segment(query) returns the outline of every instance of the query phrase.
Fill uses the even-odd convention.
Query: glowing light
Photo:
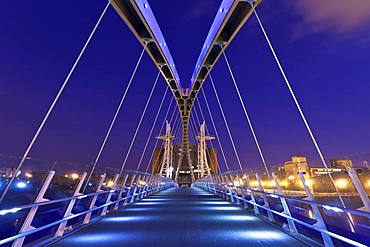
[[[70,177],[66,174],[66,175],[63,176],[66,178]]]
[[[108,187],[113,187],[114,186],[114,182],[112,181],[108,181],[107,186]]]
[[[75,180],[79,178],[79,175],[75,173],[73,173],[69,176],[74,180]]]
[[[0,215],[5,215],[9,213],[15,213],[21,210],[21,208],[14,208],[10,209],[0,210]]]
[[[337,212],[342,212],[344,211],[339,208],[331,206],[325,205],[322,207],[325,208],[327,210],[329,210]]]
[[[27,185],[27,183],[21,181],[16,183],[16,187],[22,189],[26,187]]]
[[[234,184],[233,182],[234,186],[235,186],[239,187],[240,185],[240,181],[238,180],[234,180]]]
[[[308,186],[312,186],[313,185],[313,181],[308,179],[306,179],[305,184]]]
[[[209,207],[207,207],[206,210],[215,210],[219,211],[217,210],[222,211],[241,211],[242,209],[238,207],[222,206],[211,207],[213,206]]]
[[[309,218],[314,219],[315,219],[315,218],[312,211],[310,210],[309,209],[308,214]]]
[[[269,186],[272,187],[276,186],[275,180],[274,182],[273,180],[269,182]]]
[[[284,187],[287,187],[288,186],[288,182],[285,180],[281,182],[280,181],[280,185]]]
[[[261,230],[259,231],[247,231],[243,232],[243,236],[249,239],[257,239],[276,240],[280,240],[285,238],[285,236],[281,233],[277,231],[265,231]]]
[[[69,240],[74,244],[80,244],[84,245],[89,244],[98,245],[96,244],[102,245],[104,242],[104,245],[108,245],[114,243],[120,243],[117,245],[121,245],[122,241],[126,240],[137,239],[141,237],[143,237],[138,234],[133,234],[131,233],[129,234],[121,232],[119,233],[103,233],[83,234],[73,237]]]
[[[295,178],[295,176],[291,175],[287,178],[290,180],[294,180]]]
[[[251,186],[255,187],[259,185],[258,182],[259,181],[251,181],[250,184]]]
[[[348,184],[348,181],[345,179],[339,179],[335,181],[336,186],[340,189],[344,189],[347,188]]]
[[[149,217],[144,217],[128,216],[124,216],[120,217],[110,217],[102,220],[105,222],[124,222],[139,221],[148,220]]]
[[[32,178],[34,176],[32,174],[27,172],[26,174],[25,172],[25,176],[28,178]]]
[[[245,215],[227,215],[225,216],[216,216],[216,218],[220,220],[233,221],[255,221],[260,220],[257,217]]]

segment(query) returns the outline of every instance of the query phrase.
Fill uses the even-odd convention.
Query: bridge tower
[[[204,120],[200,127],[200,129],[199,136],[197,136],[198,144],[198,161],[197,166],[199,173],[198,177],[201,178],[206,176],[211,175],[211,173],[207,158],[207,146],[206,141],[212,140],[216,138],[211,136],[207,136],[205,132],[205,122]]]
[[[166,132],[164,136],[160,136],[156,138],[164,141],[164,152],[161,166],[160,170],[160,174],[168,178],[172,178],[173,170],[174,170],[173,163],[173,148],[172,141],[175,137],[171,135],[171,127],[167,120],[166,123]]]

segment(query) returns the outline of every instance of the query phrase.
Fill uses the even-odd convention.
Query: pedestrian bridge
[[[370,199],[364,185],[368,178],[349,167],[341,171],[345,181],[337,180],[332,174],[311,128],[256,10],[262,0],[223,0],[219,8],[201,51],[188,87],[183,88],[170,52],[147,0],[108,0],[94,27],[22,156],[9,163],[17,165],[0,177],[0,246],[166,246],[345,246],[370,246]],[[107,11],[112,6],[143,47],[120,100],[101,138],[99,137],[97,151],[89,164],[70,170],[65,164],[58,166],[56,161],[41,172],[35,171],[40,162],[34,162],[30,154],[68,83]],[[320,180],[323,185],[320,191],[313,191],[313,183],[302,168],[299,160],[297,171],[291,174],[275,174],[266,160],[251,118],[238,87],[233,71],[226,54],[226,49],[237,34],[251,16],[255,18],[292,99],[299,115],[319,156],[325,178]],[[148,54],[158,69],[158,73],[153,83],[143,83],[143,88],[148,85],[152,87],[119,170],[109,174],[101,162],[101,158],[114,127],[118,127],[117,118],[123,107],[125,99],[144,54]],[[251,172],[241,160],[222,106],[211,72],[220,58],[224,59],[243,111],[243,120],[252,137],[261,161],[262,172]],[[164,78],[167,85],[143,149],[138,150],[142,156],[129,165],[136,166],[136,170],[127,170],[128,160],[160,76]],[[229,166],[215,122],[211,111],[214,107],[219,110],[237,162]],[[202,106],[210,119],[222,158],[221,162],[210,155],[206,142],[214,139],[206,128]],[[158,137],[153,132],[168,93],[172,93]],[[209,105],[203,84],[208,78],[217,102],[217,106]],[[150,139],[158,138],[145,170],[142,164]],[[319,194],[328,197],[336,196],[339,203],[321,203],[315,196]],[[163,152],[153,157],[159,139],[163,141]],[[160,165],[160,171],[148,173],[151,163]],[[353,188],[352,193],[340,189],[347,186],[349,180]],[[173,143],[181,143],[181,148],[174,152]],[[216,160],[214,169],[209,166],[210,160]],[[172,116],[167,118],[174,101]],[[356,199],[345,201],[353,194]],[[191,151],[196,152],[196,158],[192,158]],[[295,187],[289,187],[288,178]],[[199,98],[203,99],[204,104],[199,103]],[[164,136],[162,132],[164,126],[166,130]],[[103,166],[104,172],[98,171]],[[323,188],[327,193],[320,193]],[[200,126],[199,136],[197,130]]]
[[[52,246],[76,246],[81,245],[86,246],[166,246],[170,247],[177,246],[284,246],[307,246],[304,242],[288,234],[241,207],[225,200],[211,193],[195,187],[187,188],[178,188],[174,187],[160,192],[119,210],[53,244]]]

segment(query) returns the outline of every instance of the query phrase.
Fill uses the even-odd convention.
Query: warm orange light
[[[111,187],[110,188],[114,186],[114,182],[112,181],[108,181],[107,186],[107,187]]]
[[[308,186],[312,186],[313,185],[313,181],[309,179],[306,179],[305,184]]]
[[[25,172],[25,177],[30,178],[34,177],[33,176],[32,174],[27,172],[26,174]]]
[[[269,186],[272,187],[276,186],[275,180],[274,182],[273,180],[269,182]]]
[[[291,175],[287,178],[290,180],[294,180],[296,178],[292,175]]]
[[[74,180],[75,180],[79,178],[79,175],[75,173],[73,173],[69,176]]]
[[[258,186],[258,181],[252,181],[251,180],[250,185],[254,187]]]
[[[345,179],[339,179],[335,181],[336,186],[340,189],[344,189],[347,188],[348,184],[348,181]]]
[[[280,185],[284,187],[287,187],[288,186],[288,182],[285,180],[281,182]]]
[[[235,179],[233,183],[234,185],[235,186],[239,187],[240,185],[240,181],[236,179],[236,181]]]

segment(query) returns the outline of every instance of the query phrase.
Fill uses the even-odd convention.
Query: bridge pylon
[[[160,174],[168,178],[173,178],[173,169],[174,171],[173,162],[173,146],[172,141],[175,137],[171,135],[171,127],[167,120],[166,123],[166,132],[164,136],[160,136],[156,138],[164,141],[164,152],[163,156],[160,170]]]
[[[198,144],[198,152],[197,167],[199,175],[197,176],[200,178],[211,175],[211,171],[208,163],[207,154],[207,146],[206,141],[213,140],[216,138],[212,136],[207,136],[205,130],[205,121],[202,121],[204,122],[200,125],[200,129],[199,136],[197,136]]]

